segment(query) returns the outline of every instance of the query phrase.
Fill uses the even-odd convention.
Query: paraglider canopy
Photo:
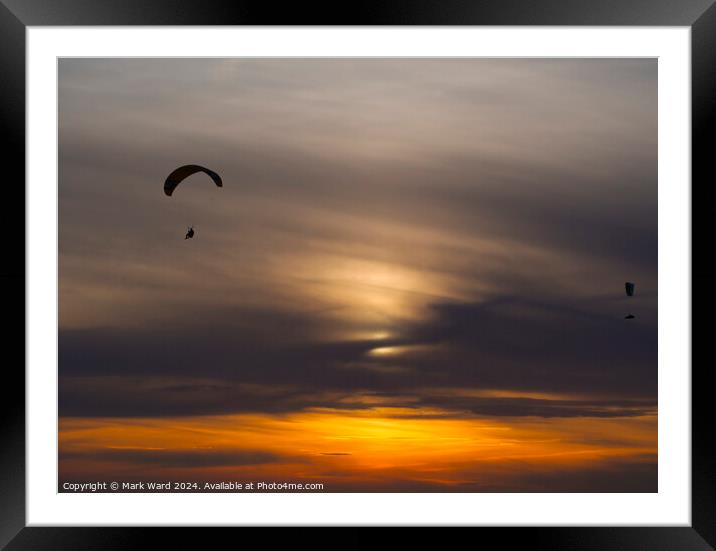
[[[208,175],[218,187],[223,187],[222,181],[219,175],[214,171],[198,165],[184,165],[174,170],[167,178],[164,184],[164,192],[167,196],[171,196],[177,186],[186,178],[198,172],[202,172]]]

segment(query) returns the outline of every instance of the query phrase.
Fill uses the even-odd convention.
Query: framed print
[[[9,239],[3,267],[7,312],[26,321],[9,325],[6,348],[17,352],[6,369],[2,541],[9,549],[122,548],[171,542],[205,544],[207,535],[172,527],[305,526],[472,526],[504,543],[545,548],[710,549],[716,538],[706,365],[692,361],[692,234],[692,179],[706,203],[707,151],[712,125],[715,8],[709,2],[663,3],[628,2],[612,9],[571,2],[462,5],[423,3],[358,8],[351,20],[323,11],[267,13],[249,4],[138,5],[106,2],[92,6],[5,1],[0,8],[3,48],[2,118],[10,139],[4,155],[10,174],[6,204],[26,207],[6,228],[25,228],[25,240]]]

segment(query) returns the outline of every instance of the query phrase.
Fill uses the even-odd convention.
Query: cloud
[[[247,450],[216,450],[212,449],[198,450],[187,450],[137,449],[118,449],[107,448],[98,450],[92,450],[91,456],[93,461],[107,462],[137,465],[187,468],[231,467],[253,465],[259,465],[284,461],[286,458],[263,451]],[[87,459],[87,451],[60,451],[60,462]]]
[[[352,455],[351,453],[341,452],[322,452],[321,455],[330,456],[348,456]]]
[[[608,416],[651,411],[656,399],[657,209],[656,60],[463,60],[61,60],[59,67],[60,407],[61,415],[160,416],[253,411],[278,413],[316,407],[347,407],[346,396],[381,396],[387,403],[446,409],[457,415]],[[163,180],[172,168],[192,161],[219,171],[226,184],[220,191],[196,178],[169,199],[162,192]],[[450,395],[453,388],[514,390],[576,395],[580,399]],[[623,281],[638,281],[637,297],[624,301]],[[184,228],[195,224],[196,240],[184,242]],[[627,308],[638,318],[624,324]]]
[[[658,468],[656,457],[650,455],[643,457],[598,461],[585,468],[581,466],[561,466],[557,470],[528,464],[524,462],[506,462],[497,469],[493,481],[486,481],[473,487],[473,491],[488,492],[596,492],[600,493],[621,492],[629,493],[634,492],[644,493],[658,491]],[[510,472],[506,480],[498,476],[498,472]]]
[[[102,330],[61,332],[60,339],[60,413],[67,416],[165,416],[254,411],[283,412],[316,407],[366,407],[344,400],[349,395],[377,393],[387,406],[403,406],[407,397],[415,401],[412,407],[434,407],[480,415],[595,416],[631,416],[652,413],[656,406],[656,318],[647,311],[634,323],[625,322],[617,309],[609,315],[582,308],[580,304],[543,303],[515,297],[502,297],[480,304],[434,304],[431,320],[406,326],[400,338],[335,342],[304,342],[272,332],[262,338],[243,334],[228,320],[201,320],[202,326],[128,334]],[[579,395],[579,399],[543,399],[526,396],[454,396],[453,388],[500,389]],[[267,325],[276,328],[285,326],[279,316]]]

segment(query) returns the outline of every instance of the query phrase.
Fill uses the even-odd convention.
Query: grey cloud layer
[[[418,405],[450,407],[419,389],[447,387],[512,388],[599,395],[597,402],[579,404],[480,398],[452,404],[452,409],[482,414],[611,415],[605,396],[636,400],[649,411],[656,398],[656,299],[657,295],[656,60],[95,60],[62,59],[59,64],[60,180],[60,408],[66,415],[159,415],[335,407],[350,392],[382,392],[392,396],[412,396]],[[198,177],[169,200],[160,190],[166,173],[181,163],[203,163],[221,173],[226,187],[216,191]],[[625,325],[621,288],[625,279],[638,280],[637,323]],[[391,345],[432,347],[430,353],[370,357],[371,348]],[[389,340],[347,339],[337,333],[388,328]],[[173,389],[151,397],[142,389],[160,377],[173,380]],[[281,387],[280,396],[252,395],[245,385]],[[133,396],[113,390],[131,380],[144,381]],[[199,229],[194,243],[183,243],[183,229],[191,223]]]
[[[60,334],[60,362],[63,367],[59,409],[63,415],[131,416],[214,414],[253,411],[284,412],[316,407],[365,407],[346,404],[345,397],[378,391],[385,397],[385,405],[402,406],[406,396],[412,398],[407,407],[425,406],[484,415],[587,416],[626,416],[653,413],[656,405],[657,339],[654,314],[629,325],[620,318],[585,312],[577,305],[541,304],[505,297],[487,303],[435,305],[436,315],[430,323],[417,324],[398,340],[318,343],[283,343],[274,331],[262,337],[244,335],[231,324],[231,317],[203,320],[211,329],[196,327],[189,330],[162,330],[122,333],[99,330],[66,331]],[[518,390],[593,395],[601,397],[587,401],[513,398],[458,397],[435,390],[442,388],[505,388]],[[405,347],[408,352],[394,356],[370,355],[375,346]],[[278,317],[273,327],[288,327]],[[151,377],[143,388],[142,377]],[[198,376],[210,382],[193,381]]]

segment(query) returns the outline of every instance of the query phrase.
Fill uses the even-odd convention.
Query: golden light
[[[398,354],[401,352],[401,347],[393,346],[386,346],[384,347],[379,347],[371,349],[368,353],[369,356],[376,356],[381,357],[386,356],[390,356]]]
[[[591,470],[623,463],[655,463],[657,450],[656,416],[625,418],[460,418],[437,408],[396,407],[382,407],[380,397],[367,396],[365,401],[373,404],[363,409],[316,409],[284,415],[250,414],[182,418],[110,419],[60,419],[61,477],[102,476],[149,478],[155,476],[205,480],[239,478],[324,481],[328,488],[379,488],[405,481],[451,487],[476,483],[508,487],[524,472],[543,472]],[[207,465],[176,465],[171,462],[172,453],[233,454],[263,454],[272,459],[265,462]],[[105,456],[107,451],[138,451],[138,459],[122,454],[113,460]],[[142,453],[151,455],[151,462],[142,461]]]

